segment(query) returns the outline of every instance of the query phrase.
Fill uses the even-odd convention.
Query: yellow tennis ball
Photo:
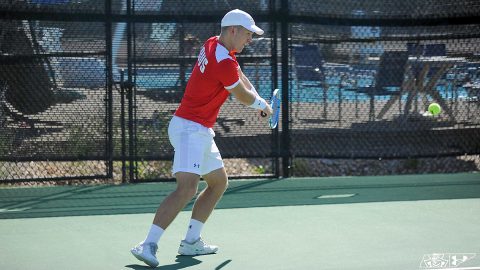
[[[428,111],[433,115],[437,115],[441,112],[441,108],[439,104],[437,103],[431,103],[428,107]]]

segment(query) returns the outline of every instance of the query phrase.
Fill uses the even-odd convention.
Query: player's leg
[[[208,218],[212,212],[216,205],[223,195],[225,191],[228,186],[228,179],[227,174],[224,167],[222,167],[211,172],[203,176],[204,179],[207,184],[206,188],[199,194],[195,202],[192,212],[192,218],[205,223]]]
[[[192,198],[196,195],[201,173],[201,168],[205,155],[206,149],[210,149],[211,142],[209,137],[204,134],[207,134],[207,129],[199,124],[182,118],[174,117],[171,122],[169,128],[169,137],[172,144],[175,149],[173,172],[176,178],[177,184],[176,190],[167,197],[162,203],[158,209],[154,219],[153,223],[164,229],[166,229],[178,214]]]
[[[219,152],[212,138],[212,144],[203,162],[204,166],[204,172],[209,172],[203,175],[203,177],[207,185],[205,189],[199,194],[195,202],[192,212],[192,218],[189,225],[185,239],[180,243],[179,253],[183,255],[197,255],[214,253],[218,250],[217,246],[208,245],[201,239],[201,231],[205,223],[228,186],[228,178]]]
[[[209,145],[208,137],[201,133],[198,124],[181,118],[174,117],[170,123],[169,128],[169,137],[172,144],[175,149],[173,168],[173,172],[177,181],[177,189],[167,196],[157,209],[153,222],[145,240],[131,250],[131,252],[136,258],[145,262],[150,266],[158,266],[158,261],[155,256],[157,249],[157,244],[163,234],[164,230],[168,227],[178,214],[195,195],[197,191],[198,183],[200,179],[200,165],[205,154],[205,150]]]
[[[153,224],[157,225],[165,230],[173,221],[178,214],[195,195],[197,192],[197,188],[200,176],[196,174],[184,172],[177,172],[175,176],[176,176],[177,186],[176,190],[166,197],[157,210],[153,222]]]
[[[132,248],[131,253],[138,259],[145,262],[148,266],[156,267],[159,263],[155,255],[158,248],[157,244],[159,241],[164,231],[172,222],[178,214],[195,195],[197,191],[198,182],[200,178],[197,174],[181,172],[176,172],[177,186],[176,190],[166,197],[157,210],[153,222],[147,235],[144,241],[138,244],[136,247]]]

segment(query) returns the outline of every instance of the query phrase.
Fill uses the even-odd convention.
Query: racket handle
[[[262,110],[260,114],[262,116],[260,117],[265,117],[268,115],[264,112]]]

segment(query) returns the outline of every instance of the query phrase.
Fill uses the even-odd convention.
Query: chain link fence
[[[65,2],[57,1],[55,5],[46,5],[47,1],[2,1],[0,9],[7,14],[2,16],[0,22],[0,60],[1,108],[0,179],[16,181],[57,179],[100,178],[108,177],[111,166],[109,162],[109,151],[107,103],[106,34],[105,24],[101,22],[88,22],[64,21],[30,18],[48,11],[62,13],[79,11],[76,7],[70,6]],[[8,18],[8,14],[15,14],[22,11],[24,18]]]
[[[479,152],[480,140],[478,111],[479,105],[479,46],[478,3],[470,1],[455,4],[445,1],[340,1],[325,1],[314,3],[291,1],[288,13],[299,22],[289,23],[289,59],[292,69],[288,83],[290,107],[288,123],[290,151],[289,155],[295,157],[349,159],[386,159],[452,156]],[[435,116],[428,113],[428,105],[435,102],[441,105],[443,112]],[[291,161],[292,166],[298,168],[313,161],[299,159]],[[323,162],[317,162],[319,168]]]
[[[304,159],[384,159],[474,155],[480,153],[480,75],[479,24],[480,4],[475,1],[405,1],[395,2],[380,0],[358,1],[177,1],[121,0],[92,1],[46,0],[24,1],[0,0],[0,84],[1,90],[0,181],[102,178],[130,181],[166,180],[173,178],[170,171],[173,152],[166,130],[172,114],[178,106],[191,71],[203,42],[220,31],[219,22],[225,13],[234,8],[243,9],[252,15],[265,34],[255,39],[238,57],[242,69],[262,96],[269,99],[273,89],[281,88],[283,97],[283,112],[278,130],[270,130],[254,112],[230,98],[223,106],[215,126],[216,142],[225,160],[227,171],[234,177],[259,177],[304,175],[325,164],[304,166]],[[440,104],[442,112],[435,116],[429,114],[426,107],[433,102]]]

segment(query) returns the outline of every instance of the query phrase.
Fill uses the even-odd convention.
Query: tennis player
[[[201,176],[205,181],[207,186],[198,196],[195,201],[185,238],[180,243],[178,254],[183,255],[201,255],[214,253],[218,250],[217,246],[206,244],[201,237],[202,228],[228,186],[228,178],[221,156],[213,138],[215,134],[212,128],[216,121],[220,108],[231,93],[241,103],[266,114],[265,120],[272,114],[272,108],[257,92],[240,68],[235,55],[243,50],[245,46],[252,42],[253,34],[263,35],[264,31],[255,25],[253,18],[246,12],[236,9],[226,13],[221,22],[221,35],[209,38],[201,48],[197,61],[186,87],[185,93],[180,105],[170,122],[168,132],[170,141],[175,150],[172,174],[176,177],[177,187],[159,206],[150,229],[144,241],[131,249],[131,253],[138,259],[155,268],[159,263],[156,257],[157,245],[164,232],[177,215],[196,194]]]

